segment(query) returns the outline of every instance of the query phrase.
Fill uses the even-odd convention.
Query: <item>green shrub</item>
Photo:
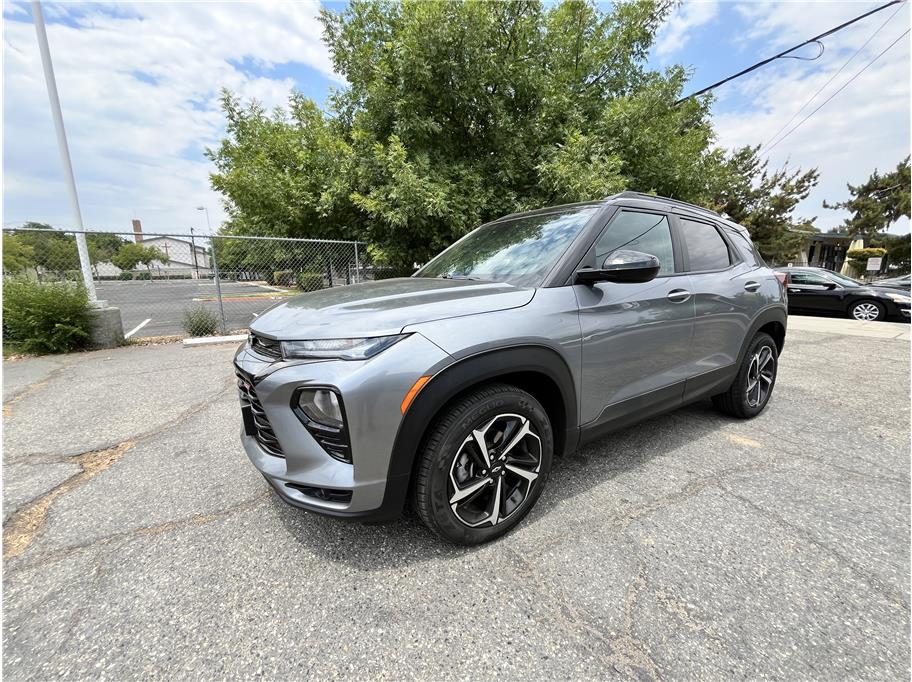
[[[851,249],[846,252],[846,256],[852,266],[854,266],[859,273],[864,273],[867,268],[867,262],[869,258],[883,257],[887,252],[886,248],[868,247],[870,248]]]
[[[291,270],[282,270],[273,272],[273,280],[271,284],[279,286],[294,286],[295,282],[295,273]]]
[[[118,276],[119,281],[120,280],[132,280],[133,278],[133,273],[130,271],[122,271]]]
[[[184,310],[183,323],[183,329],[190,336],[195,337],[213,335],[218,332],[218,320],[215,314],[211,312],[201,305]]]
[[[19,352],[30,353],[60,353],[85,348],[90,338],[89,304],[86,290],[82,285],[70,283],[41,283],[25,279],[9,278],[3,281],[3,340]]]
[[[151,280],[153,275],[148,271],[136,271],[133,278],[135,280]]]
[[[297,286],[304,291],[314,291],[324,289],[324,278],[322,273],[314,272],[302,272],[297,275]]]

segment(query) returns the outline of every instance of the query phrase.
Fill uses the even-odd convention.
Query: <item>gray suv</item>
[[[256,319],[235,360],[243,419],[242,443],[251,461],[284,500],[295,506],[333,516],[374,521],[394,520],[410,499],[423,522],[441,538],[464,545],[485,542],[508,532],[530,511],[545,486],[554,458],[619,428],[708,396],[726,414],[747,419],[762,411],[771,397],[786,330],[786,295],[782,281],[762,262],[745,229],[713,212],[673,200],[628,191],[600,201],[555,207],[507,216],[473,230],[410,277],[370,282],[304,294],[273,308]]]

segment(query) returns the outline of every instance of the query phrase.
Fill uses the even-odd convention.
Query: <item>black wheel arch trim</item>
[[[460,359],[437,373],[420,391],[406,413],[399,427],[391,455],[387,478],[387,483],[382,505],[373,516],[378,520],[390,520],[399,516],[406,500],[417,454],[427,430],[444,407],[455,397],[474,386],[508,375],[524,372],[539,373],[549,378],[559,389],[564,410],[564,431],[560,440],[555,428],[555,442],[563,442],[562,453],[571,452],[577,448],[579,435],[576,389],[570,369],[565,361],[555,350],[543,345],[524,345],[490,350]]]
[[[759,313],[752,323],[743,341],[735,367],[740,367],[743,361],[749,346],[751,342],[761,328],[772,322],[780,323],[783,328],[783,338],[782,347],[778,348],[778,353],[781,353],[785,339],[785,332],[787,332],[787,313],[784,306],[775,305],[766,308]]]

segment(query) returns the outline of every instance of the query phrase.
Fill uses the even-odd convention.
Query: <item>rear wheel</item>
[[[749,346],[737,375],[727,392],[712,397],[714,405],[722,412],[742,419],[751,418],[761,413],[768,403],[775,385],[778,366],[777,348],[773,339],[766,333],[758,333]]]
[[[849,309],[849,316],[856,320],[865,321],[878,321],[884,319],[886,315],[885,307],[877,301],[869,300],[863,300],[852,304]]]
[[[515,387],[504,384],[493,384],[475,391],[449,407],[432,428],[419,463],[414,490],[414,505],[422,521],[439,536],[451,542],[468,545],[483,543],[503,535],[520,522],[533,506],[541,493],[550,471],[553,451],[553,434],[546,412],[533,396]]]

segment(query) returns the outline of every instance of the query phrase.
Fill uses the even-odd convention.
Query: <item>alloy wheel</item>
[[[487,525],[494,526],[507,520],[522,506],[532,490],[540,471],[542,450],[541,441],[528,418],[517,414],[500,414],[467,436],[455,454],[450,469],[449,503],[453,513],[460,522],[471,527]]]
[[[855,306],[852,311],[853,317],[858,320],[869,321],[873,321],[877,320],[880,314],[879,308],[873,303],[862,302]]]
[[[763,404],[769,396],[775,376],[775,355],[769,346],[764,345],[756,351],[752,357],[748,368],[746,394],[748,405],[753,408]]]

